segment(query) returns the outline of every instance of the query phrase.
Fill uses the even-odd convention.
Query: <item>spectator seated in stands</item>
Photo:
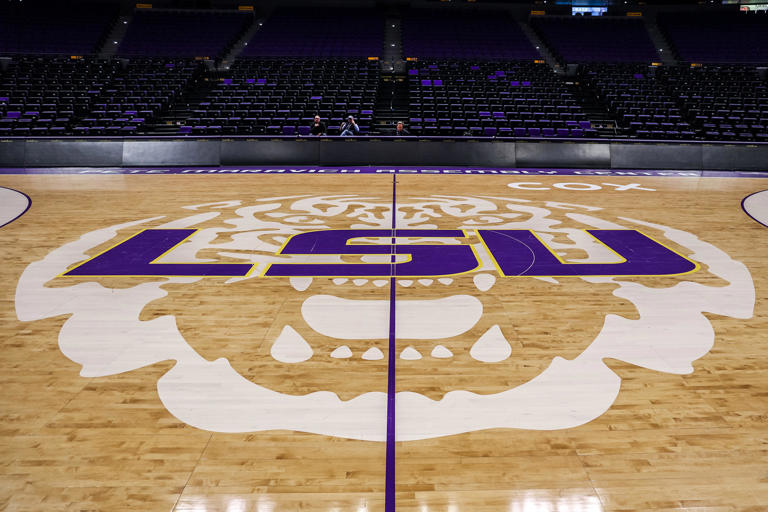
[[[402,121],[398,121],[396,125],[395,136],[399,137],[410,136],[411,134],[405,129],[404,124]]]
[[[348,116],[346,121],[342,123],[339,129],[340,136],[353,136],[359,133],[360,130],[354,119],[352,115]]]
[[[310,134],[317,136],[326,135],[327,129],[325,122],[322,121],[320,115],[315,115],[313,122],[310,125]]]

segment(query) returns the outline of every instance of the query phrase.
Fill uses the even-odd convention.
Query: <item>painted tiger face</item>
[[[411,440],[495,427],[554,429],[580,425],[606,412],[618,393],[620,378],[602,362],[612,357],[659,371],[688,374],[692,362],[710,350],[715,336],[703,311],[740,318],[751,317],[755,293],[747,268],[690,233],[631,219],[609,218],[599,207],[549,202],[539,204],[511,197],[436,196],[408,199],[398,206],[394,221],[401,230],[463,230],[461,235],[397,237],[398,254],[285,254],[280,249],[290,237],[313,231],[390,229],[393,222],[389,200],[368,195],[270,197],[247,205],[238,200],[189,206],[182,216],[139,220],[90,232],[27,267],[18,284],[17,305],[19,319],[30,321],[65,313],[71,314],[59,336],[63,354],[83,366],[83,377],[111,375],[172,358],[177,365],[158,381],[160,397],[171,413],[193,426],[223,432],[287,429],[369,440],[384,440],[389,349],[395,347],[399,440]],[[638,276],[503,277],[477,230],[531,230],[564,263],[616,262],[617,254],[588,234],[585,229],[638,229],[700,265],[698,273],[676,276]],[[59,274],[146,228],[157,229],[195,228],[199,231],[161,257],[163,263],[185,262],[250,263],[255,270],[244,277],[63,277]],[[477,260],[475,267],[456,275],[349,277],[261,277],[270,264],[308,263],[319,265],[405,263],[409,245],[443,246],[469,245]],[[363,245],[392,245],[388,237],[367,237],[354,242]],[[394,286],[394,343],[390,343],[390,285]],[[662,313],[676,307],[674,318]]]

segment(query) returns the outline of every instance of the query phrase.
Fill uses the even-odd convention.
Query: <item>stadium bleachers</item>
[[[89,12],[61,10],[62,27],[89,27],[68,46],[54,43],[63,36],[55,31],[29,47],[22,38],[11,47],[6,34],[0,34],[5,56],[0,64],[0,136],[124,136],[129,135],[218,136],[306,136],[311,118],[318,113],[326,122],[331,136],[347,115],[356,116],[363,135],[392,135],[394,120],[404,120],[412,135],[444,137],[515,137],[754,141],[768,141],[768,82],[756,63],[735,64],[734,45],[703,49],[712,61],[729,60],[732,64],[709,64],[649,65],[656,53],[643,21],[631,18],[532,17],[530,24],[562,63],[578,63],[577,74],[559,72],[543,61],[517,20],[501,12],[486,14],[445,11],[403,10],[402,27],[403,57],[410,57],[402,71],[385,70],[380,61],[385,38],[384,13],[374,10],[279,11],[256,28],[254,13],[137,9],[114,58],[97,57],[98,42],[116,19],[113,8]],[[739,44],[752,40],[749,58],[760,62],[768,44],[757,45],[766,35],[758,30],[768,15],[728,11],[724,26],[745,28]],[[695,32],[676,25],[677,13],[659,15],[660,23],[681,56],[686,55],[682,41],[695,41],[706,28],[705,13],[685,18],[688,25],[699,23]],[[257,29],[242,53],[225,69],[198,57],[221,58],[250,26]],[[25,26],[36,23],[36,16],[23,14]],[[65,55],[45,55],[53,48],[66,49]]]
[[[607,109],[616,117],[622,136],[650,139],[720,140],[764,141],[768,139],[768,85],[765,80],[760,78],[755,68],[744,66],[722,66],[658,68],[634,65],[596,65],[583,68],[581,79],[597,92]]]
[[[659,58],[642,20],[635,18],[608,18],[598,17],[594,18],[577,16],[578,17],[531,17],[531,25],[546,44],[550,47],[561,62],[571,63],[594,62],[651,62]]]
[[[184,134],[308,135],[308,126],[315,114],[319,114],[328,122],[329,134],[337,134],[336,129],[347,114],[355,116],[363,134],[369,131],[379,79],[379,62],[356,58],[310,59],[267,58],[239,59],[231,68],[227,78],[221,78],[210,85],[194,92],[187,103],[181,106],[177,116],[183,124],[179,130]]]
[[[690,124],[683,116],[675,97],[667,90],[665,82],[657,77],[657,69],[646,65],[628,64],[595,64],[582,67],[580,79],[594,91],[605,107],[616,119],[620,136],[656,139],[694,139],[696,135]]]
[[[302,135],[315,113],[327,120],[330,135],[347,114],[356,116],[364,134],[375,134],[376,96],[383,79],[378,62],[365,59],[238,59],[224,77],[209,75],[200,61],[189,59],[114,59],[17,56],[0,76],[0,136],[175,134],[214,135]],[[596,130],[585,92],[593,94],[601,111],[614,120],[617,129],[608,136],[650,139],[718,140],[765,140],[768,129],[768,84],[753,66],[654,67],[641,64],[584,64],[575,81],[553,73],[548,66],[527,61],[474,61],[466,59],[424,59],[409,63],[407,72],[408,114],[404,115],[412,135],[430,136],[591,137],[607,135]]]
[[[200,70],[199,62],[191,60],[140,59],[130,61],[91,59],[75,59],[48,57],[26,57],[15,59],[0,77],[0,135],[31,136],[86,135],[129,135],[145,132],[144,125],[152,123],[161,115]]]
[[[384,17],[376,12],[351,9],[327,9],[320,11],[304,9],[300,11],[289,10],[279,11],[271,16],[249,42],[242,55],[246,57],[376,57],[381,56],[384,30]]]
[[[157,11],[140,9],[135,12],[125,37],[120,44],[117,53],[122,56],[202,57],[217,58],[242,34],[253,19],[251,14],[236,12],[227,13],[215,12],[210,13],[200,12]]]
[[[677,98],[682,112],[690,121],[696,130],[698,138],[712,140],[768,141],[768,83],[759,76],[755,67],[733,65],[721,66],[712,65],[705,67],[683,67],[661,70],[671,96]]]
[[[479,61],[442,59],[444,60],[420,60],[409,65],[410,119],[411,131],[416,134],[452,136],[513,136],[580,137],[593,134],[589,122],[576,99],[563,79],[554,75],[548,66],[530,61]]]
[[[735,10],[710,12],[680,12],[660,13],[658,17],[659,25],[668,39],[672,44],[680,60],[684,62],[705,63],[747,63],[764,64],[768,63],[768,12],[742,12]]]
[[[119,8],[116,4],[102,3],[92,3],[78,4],[75,8],[66,2],[7,2],[0,2],[0,54],[46,54],[69,55],[89,55],[95,53],[110,27],[116,20]]]
[[[539,58],[538,53],[524,34],[517,23],[506,13],[472,13],[471,16],[464,13],[445,12],[437,13],[433,11],[411,10],[403,17],[402,32],[404,56],[424,58],[454,58],[510,60],[531,60]]]

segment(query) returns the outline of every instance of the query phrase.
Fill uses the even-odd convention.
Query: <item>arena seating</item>
[[[642,20],[635,18],[595,17],[569,17],[532,17],[530,21],[531,25],[560,61],[568,63],[599,62],[651,62],[659,59]]]
[[[95,53],[110,27],[117,17],[118,5],[106,3],[89,3],[72,6],[65,2],[6,2],[0,3],[0,54],[38,54],[87,55]]]
[[[76,59],[37,57],[16,58],[0,77],[0,135],[31,136],[68,135],[129,135],[145,131],[144,125],[154,122],[174,100],[200,70],[199,63],[188,60],[138,59],[129,61],[92,59]]]
[[[736,10],[721,11],[700,13],[686,12],[660,13],[658,17],[659,26],[673,46],[680,60],[685,62],[704,63],[755,63],[768,64],[768,12],[740,12]]]
[[[0,61],[0,136],[249,135],[284,136],[307,135],[311,118],[319,113],[334,136],[346,115],[356,116],[362,134],[391,135],[394,120],[404,119],[410,132],[415,136],[588,138],[596,137],[683,140],[768,141],[768,81],[755,64],[648,65],[656,55],[640,19],[534,18],[532,23],[562,61],[579,64],[577,75],[557,73],[547,64],[537,62],[539,56],[515,20],[504,15],[478,15],[469,20],[459,14],[441,12],[430,19],[423,10],[405,10],[402,31],[405,56],[412,56],[404,71],[383,74],[379,60],[384,39],[384,15],[356,10],[313,12],[282,11],[268,19],[229,68],[212,69],[194,56],[221,57],[254,19],[251,13],[137,11],[118,52],[126,57],[103,59],[93,56],[46,56],[33,45],[34,56],[16,52]],[[100,23],[93,22],[87,45],[91,53],[115,13],[104,11]],[[725,25],[758,26],[768,15],[731,13]],[[710,58],[718,60],[732,50],[724,47],[720,53],[708,49]],[[745,31],[745,37],[754,43],[765,35]],[[759,57],[766,44],[745,53]],[[75,15],[62,10],[66,24]],[[567,45],[569,38],[580,43]]]
[[[206,135],[303,135],[315,113],[325,118],[331,135],[346,114],[356,115],[363,133],[375,133],[376,100],[381,78],[378,62],[365,59],[238,59],[224,77],[209,74],[201,63],[192,59],[115,59],[44,57],[16,57],[0,76],[0,136],[179,134]],[[753,66],[654,67],[641,64],[583,64],[579,76],[571,79],[553,73],[547,65],[521,61],[476,61],[465,59],[425,59],[409,63],[407,124],[413,135],[440,136],[586,137],[609,136],[650,139],[719,140],[759,141],[768,139],[768,85]],[[614,120],[618,130],[608,132],[597,130],[595,112]],[[598,110],[589,105],[589,94],[596,98]]]
[[[598,93],[608,110],[615,115],[622,135],[649,139],[724,140],[768,140],[768,84],[758,76],[755,68],[735,66],[722,66],[657,68],[634,65],[598,66],[585,67],[581,79]]]
[[[354,58],[314,59],[262,58],[258,59],[239,59],[231,68],[227,78],[221,78],[206,90],[201,89],[192,95],[198,100],[184,105],[180,117],[185,125],[180,128],[180,133],[205,134],[253,134],[286,135],[307,134],[310,122],[317,113],[327,122],[330,134],[336,134],[342,119],[349,115],[355,116],[362,133],[367,133],[371,123],[379,79],[379,62],[366,59]]]
[[[157,11],[140,9],[135,12],[126,34],[119,46],[117,53],[122,56],[200,57],[216,58],[220,56],[246,29],[253,20],[252,14],[236,12],[227,13],[217,12],[210,12]]]
[[[614,115],[621,135],[633,137],[657,139],[693,139],[696,135],[691,126],[683,116],[674,96],[667,90],[665,82],[657,77],[658,69],[647,65],[629,64],[595,64],[582,67],[580,78],[590,89],[594,90],[606,109]]]
[[[469,16],[462,13],[419,10],[411,10],[403,18],[402,28],[403,54],[407,57],[430,58],[456,58],[510,60],[523,59],[534,60],[540,56],[515,21],[505,13],[473,13]]]
[[[555,75],[546,64],[516,61],[424,60],[411,63],[408,70],[410,98],[410,130],[416,134],[453,136],[462,135],[485,136],[514,136],[579,137],[594,134],[589,121],[563,79]]]
[[[681,67],[662,70],[662,74],[672,97],[677,99],[683,113],[690,121],[696,130],[698,139],[717,140],[768,141],[768,83],[760,78],[755,67],[731,65],[727,66],[710,65],[705,67]]]
[[[384,31],[384,19],[382,15],[360,10],[350,9],[339,10],[329,9],[314,11],[304,9],[300,11],[284,10],[272,15],[254,35],[242,55],[248,57],[377,57],[381,55]]]

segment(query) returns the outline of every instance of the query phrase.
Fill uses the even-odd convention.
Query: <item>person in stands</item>
[[[321,119],[319,115],[315,115],[313,122],[310,125],[310,134],[317,136],[325,135],[327,130],[326,125]]]
[[[399,137],[410,136],[410,133],[405,129],[404,124],[402,121],[398,121],[396,125],[396,127],[395,136]]]
[[[353,136],[359,133],[359,127],[356,123],[353,116],[350,115],[345,122],[342,123],[339,130],[341,136]]]

